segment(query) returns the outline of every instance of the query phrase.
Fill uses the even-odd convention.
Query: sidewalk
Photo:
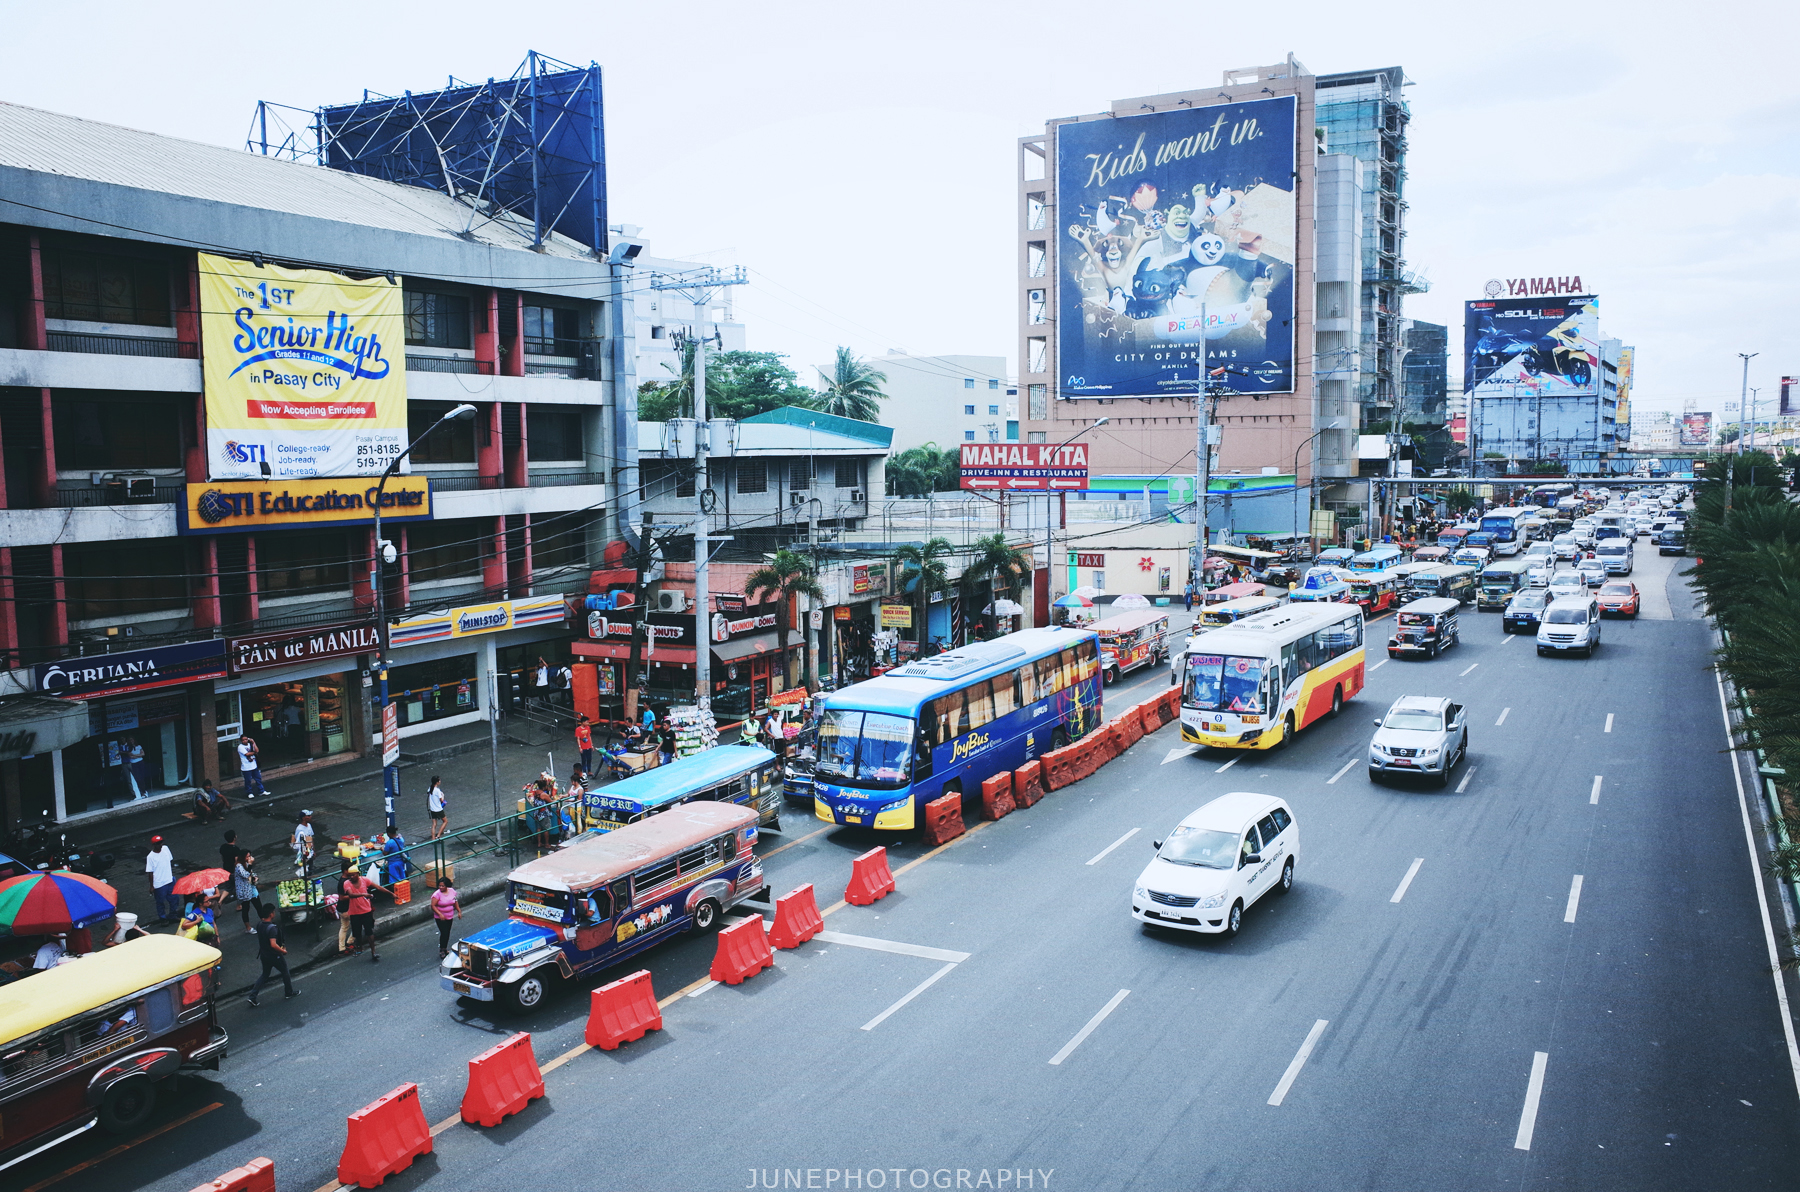
[[[119,891],[119,910],[135,913],[146,930],[170,931],[174,925],[154,926],[155,904],[143,868],[150,836],[162,834],[177,859],[198,868],[217,868],[225,830],[237,831],[237,843],[252,852],[265,901],[272,901],[276,883],[295,874],[288,840],[300,808],[311,810],[316,837],[315,874],[336,874],[330,852],[340,836],[355,834],[366,839],[386,829],[379,755],[271,783],[268,795],[249,800],[237,796],[224,822],[202,825],[181,816],[188,804],[168,804],[100,823],[72,841],[115,853],[117,860],[106,879]],[[432,775],[440,777],[448,799],[448,825],[452,829],[495,819],[488,725],[482,724],[408,739],[403,743],[396,819],[409,846],[428,841],[431,829],[424,794]],[[549,766],[553,754],[558,785],[565,782],[578,757],[572,737],[562,737],[527,721],[502,719],[499,750],[501,813],[514,809],[522,787]],[[226,989],[246,987],[259,971],[254,938],[244,930],[235,901],[222,908],[218,945],[225,954]],[[457,865],[456,881],[465,905],[502,888],[509,867],[503,855]],[[429,916],[428,891],[415,884],[412,903],[399,907],[377,894],[377,938]],[[289,944],[295,969],[335,953],[337,922],[328,920],[321,925],[316,946],[307,927],[296,929]]]

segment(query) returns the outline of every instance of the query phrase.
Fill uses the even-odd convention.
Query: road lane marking
[[[1722,670],[1715,670],[1715,678],[1727,740],[1727,753],[1733,773],[1751,869],[1752,882],[1757,896],[1769,963],[1790,1063],[1798,1090],[1800,1090],[1800,1043],[1796,1040],[1785,983],[1785,976],[1774,935],[1757,844],[1748,809],[1748,802],[1736,751],[1737,746],[1723,684]]]
[[[1477,662],[1460,672],[1458,677],[1462,677],[1466,676],[1479,666],[1479,662]]]
[[[1501,644],[1502,646],[1511,642],[1517,636],[1509,632],[1504,634]]]
[[[1321,1019],[1316,1021],[1267,1102],[1271,1106],[1280,1106],[1310,1055],[1317,1041],[1328,1024],[1328,1020]]]
[[[1478,768],[1472,766],[1466,772],[1464,777],[1458,785],[1456,789],[1456,793],[1463,793],[1469,785],[1476,773]]]
[[[99,1155],[75,1165],[26,1188],[22,1192],[38,1192],[82,1171],[97,1165],[130,1149],[224,1106],[221,1102],[212,1102],[180,1118],[165,1124],[131,1141],[115,1146]]]
[[[709,979],[685,995],[690,998],[697,997],[719,984],[717,980]]]
[[[1071,1040],[1047,1062],[1053,1066],[1060,1065],[1117,1007],[1129,994],[1129,989],[1120,989],[1076,1034]]]
[[[1346,773],[1357,764],[1359,759],[1354,758],[1348,762],[1328,780],[1327,785],[1334,784]]]
[[[1613,732],[1614,714],[1609,713],[1607,715],[1603,732],[1609,733]]]
[[[1141,830],[1140,828],[1133,828],[1104,849],[1085,864],[1089,866],[1093,866],[1114,850],[1127,841]]]
[[[1240,754],[1218,768],[1214,773],[1222,773],[1236,764],[1241,759],[1242,755]]]
[[[1583,883],[1583,875],[1577,874],[1573,878],[1568,898],[1564,919],[1565,923],[1572,923],[1576,921],[1577,914]]]
[[[825,942],[889,953],[957,963],[969,959],[971,954],[967,953],[857,935],[822,930],[814,937]]]
[[[759,860],[766,860],[788,849],[803,843],[831,830],[835,825],[825,827],[821,827],[806,835],[785,843],[770,851],[759,855]]]
[[[1524,1103],[1514,1145],[1516,1149],[1530,1151],[1541,1097],[1548,1054],[1540,1051],[1535,1052]]]
[[[1593,805],[1599,802],[1603,776],[1597,775],[1594,778],[1591,790],[1589,804]]]
[[[956,961],[944,965],[931,976],[917,986],[869,1022],[859,1028],[865,1031],[872,1031],[888,1018],[922,993],[956,967]]]
[[[1188,745],[1178,748],[1170,749],[1165,756],[1161,764],[1165,765],[1182,757],[1190,756],[1199,751],[1200,746]]]
[[[1373,665],[1375,666],[1368,667],[1366,673],[1372,672],[1373,670],[1378,669],[1390,660],[1384,658]]]
[[[1495,723],[1495,727],[1499,727],[1503,725],[1510,711],[1510,707],[1505,707]]]
[[[1415,858],[1390,900],[1391,903],[1400,903],[1402,899],[1420,868],[1424,858]]]

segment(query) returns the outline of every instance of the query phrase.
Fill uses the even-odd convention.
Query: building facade
[[[917,356],[892,351],[867,363],[885,375],[881,420],[894,429],[893,450],[898,452],[930,443],[949,451],[964,442],[1021,442],[1020,419],[1016,386],[1008,381],[1006,357],[971,355]]]
[[[394,641],[389,678],[403,738],[485,718],[495,675],[570,656],[564,594],[585,591],[591,548],[604,540],[613,478],[628,454],[612,423],[611,276],[603,250],[501,215],[470,230],[470,210],[447,194],[0,103],[0,243],[0,492],[0,657],[13,686],[84,705],[88,733],[77,744],[0,763],[5,821],[82,819],[143,799],[181,799],[204,778],[238,790],[237,742],[254,737],[267,777],[356,757],[380,746],[370,672],[376,653],[373,511],[381,463],[465,402],[475,417],[438,426],[384,490],[382,536],[394,549],[381,590]],[[251,413],[296,422],[266,438],[239,432],[232,318],[201,298],[229,276],[243,322],[296,284],[371,293],[396,314],[374,320],[364,354],[311,373],[320,397],[337,390],[339,368],[403,381],[378,412],[395,424],[361,465],[312,462],[286,439],[348,409],[290,389],[277,401],[250,398]],[[292,349],[309,326],[303,311],[266,335]],[[318,312],[329,343],[338,312]]]

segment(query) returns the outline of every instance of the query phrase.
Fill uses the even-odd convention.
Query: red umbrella
[[[0,924],[14,935],[46,935],[63,933],[104,921],[116,913],[117,891],[110,885],[87,876],[65,871],[35,872],[0,882]]]
[[[231,875],[221,868],[210,868],[196,871],[183,876],[174,883],[173,892],[177,895],[194,894],[206,889],[214,888],[230,880]]]

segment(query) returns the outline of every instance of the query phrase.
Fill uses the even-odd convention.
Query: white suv
[[[1427,775],[1435,778],[1439,788],[1447,784],[1451,771],[1467,757],[1469,738],[1464,707],[1443,697],[1404,696],[1394,702],[1386,716],[1375,720],[1377,730],[1371,741],[1367,758],[1370,781],[1377,782],[1386,774]]]
[[[1578,652],[1589,658],[1600,643],[1601,633],[1600,607],[1596,599],[1591,596],[1568,597],[1555,600],[1541,613],[1537,637],[1538,654]]]
[[[1131,901],[1133,917],[1142,924],[1191,932],[1235,936],[1241,928],[1243,911],[1272,889],[1284,892],[1292,888],[1298,852],[1298,831],[1287,803],[1273,796],[1236,791],[1212,800],[1183,819],[1167,840],[1155,841],[1156,855],[1135,880]]]

